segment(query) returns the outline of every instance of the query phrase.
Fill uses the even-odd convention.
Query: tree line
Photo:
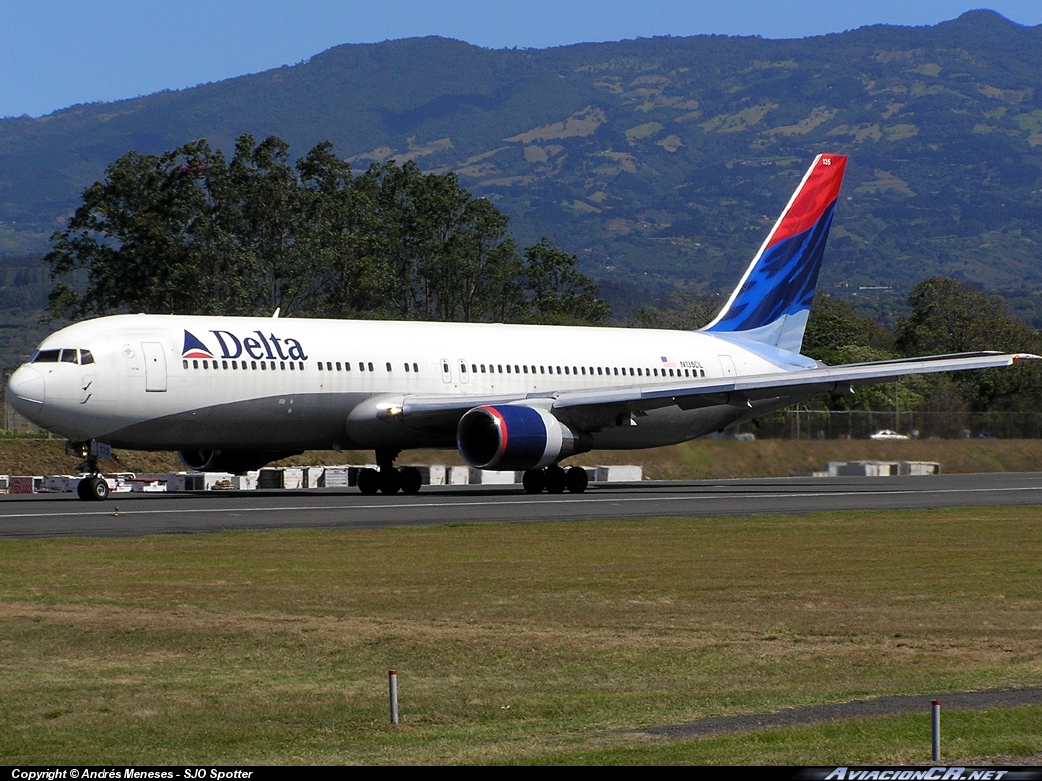
[[[909,297],[910,313],[892,330],[858,313],[849,301],[821,293],[815,296],[801,352],[830,365],[874,361],[916,356],[991,350],[1009,353],[1023,352],[1042,354],[1042,338],[1038,331],[1010,316],[1003,300],[955,279],[935,276],[916,285]],[[900,409],[939,414],[994,412],[1039,412],[1042,408],[1042,361],[1027,361],[1013,368],[905,377],[898,383],[896,404]],[[724,301],[720,296],[676,296],[663,308],[645,308],[634,313],[637,326],[697,329],[711,320]],[[807,407],[830,410],[894,411],[896,387],[891,383],[856,388],[854,393],[833,393],[807,403]]]
[[[239,315],[270,315],[277,309],[285,316],[556,323],[601,323],[611,314],[591,280],[577,270],[577,259],[545,239],[520,251],[508,232],[508,220],[488,199],[472,197],[453,174],[424,174],[413,162],[374,164],[359,174],[334,154],[330,143],[320,143],[294,163],[286,143],[275,136],[258,143],[249,134],[238,137],[231,160],[200,139],[158,156],[128,152],[106,168],[104,178],[90,186],[66,227],[52,235],[53,250],[46,256],[53,282],[48,309],[50,319],[73,319],[124,312]]]

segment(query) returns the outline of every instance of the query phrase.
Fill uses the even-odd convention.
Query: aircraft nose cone
[[[43,375],[37,370],[27,366],[22,366],[11,375],[7,388],[7,399],[16,410],[24,416],[30,419],[42,408],[45,397],[45,381]]]

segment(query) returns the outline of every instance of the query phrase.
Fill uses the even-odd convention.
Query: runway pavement
[[[416,496],[362,496],[355,489],[147,494],[114,494],[105,502],[82,502],[73,493],[0,497],[0,538],[91,537],[132,537],[145,535],[295,528],[330,529],[371,529],[398,526],[422,526],[466,522],[535,522],[662,517],[691,517],[805,513],[866,509],[931,509],[967,506],[1042,506],[1042,473],[1002,473],[993,474],[893,477],[800,478],[593,484],[584,495],[527,495],[520,486],[471,486],[426,488]]]

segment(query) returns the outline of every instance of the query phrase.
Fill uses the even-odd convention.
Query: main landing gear
[[[418,469],[411,467],[403,467],[395,468],[393,464],[400,451],[376,451],[378,470],[367,468],[360,470],[357,476],[357,485],[361,493],[367,495],[374,495],[379,492],[390,496],[400,491],[405,494],[417,494],[422,486],[422,476]]]
[[[551,494],[560,494],[566,490],[572,493],[581,493],[586,490],[588,483],[588,475],[582,467],[574,466],[566,470],[559,466],[553,465],[541,470],[532,470],[526,471],[523,477],[523,485],[526,492],[532,494],[541,493],[544,489]]]
[[[99,501],[107,499],[109,495],[109,487],[104,478],[99,474],[98,463],[98,457],[90,442],[85,443],[67,443],[66,448],[67,452],[76,454],[85,459],[79,466],[80,470],[89,473],[87,477],[81,479],[77,486],[77,494],[80,499],[86,501]]]
[[[365,468],[359,471],[355,482],[363,495],[373,495],[380,493],[391,495],[401,492],[405,494],[417,494],[422,486],[422,476],[419,470],[413,467],[394,467],[394,462],[400,451],[376,451],[377,469]],[[544,469],[525,471],[523,478],[523,485],[526,493],[537,494],[545,490],[551,494],[560,494],[564,492],[583,493],[588,485],[588,477],[585,469],[575,466],[565,469],[555,464]]]
[[[80,499],[89,501],[94,500],[99,501],[107,499],[109,495],[109,488],[104,478],[97,476],[83,478],[77,485],[77,494]]]

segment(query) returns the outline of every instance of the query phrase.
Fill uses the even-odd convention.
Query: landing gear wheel
[[[82,478],[77,485],[77,494],[80,500],[88,501],[92,499],[91,492],[91,487],[90,483],[92,478]]]
[[[567,486],[567,473],[561,466],[554,465],[544,469],[545,486],[548,493],[553,494],[560,494],[564,492]]]
[[[379,489],[383,494],[390,495],[396,494],[402,488],[402,484],[400,473],[394,468],[381,469],[379,473]]]
[[[546,485],[545,475],[543,470],[529,470],[524,473],[522,483],[526,492],[530,494],[538,494],[542,492]]]
[[[99,477],[94,477],[89,479],[89,498],[92,500],[101,501],[107,499],[109,495],[109,489],[108,485],[104,479]]]
[[[419,470],[414,467],[401,467],[398,471],[401,491],[405,494],[416,494],[420,491],[422,484],[422,475]]]
[[[573,466],[566,471],[566,480],[567,490],[572,493],[581,493],[586,490],[588,483],[588,475],[583,467]]]
[[[357,476],[356,481],[357,486],[363,495],[374,495],[380,490],[380,475],[376,470],[369,468],[365,468],[360,470]]]

